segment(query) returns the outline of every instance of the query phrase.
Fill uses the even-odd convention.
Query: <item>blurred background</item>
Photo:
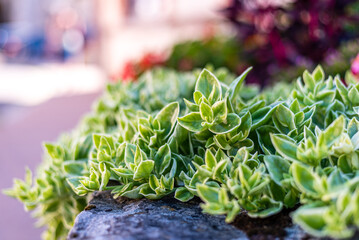
[[[215,68],[226,67],[236,75],[251,65],[255,68],[248,77],[247,82],[264,86],[279,81],[292,81],[305,69],[313,70],[317,64],[321,64],[327,73],[332,74],[359,76],[359,2],[351,0],[246,0],[105,0],[0,0],[0,189],[11,187],[13,177],[23,178],[25,165],[33,170],[41,162],[42,142],[55,140],[60,133],[74,128],[82,115],[89,111],[93,102],[108,82],[135,81],[144,71],[160,66],[186,71],[210,65]],[[22,204],[0,193],[0,239],[40,239],[41,229],[33,228],[34,220],[22,208]]]

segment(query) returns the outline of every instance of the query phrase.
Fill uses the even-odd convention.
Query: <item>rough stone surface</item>
[[[121,198],[114,200],[109,192],[97,192],[84,211],[77,216],[74,227],[69,234],[68,239],[74,240],[79,239],[91,239],[102,240],[106,239],[133,240],[150,240],[154,239],[189,240],[195,239],[218,240],[267,239],[312,239],[302,231],[299,227],[292,224],[288,212],[284,211],[278,215],[263,219],[251,219],[244,213],[237,217],[233,224],[226,224],[223,216],[215,216],[204,214],[199,206],[200,201],[196,199],[183,204],[172,197],[167,197],[160,200],[150,200],[146,199],[136,200]]]

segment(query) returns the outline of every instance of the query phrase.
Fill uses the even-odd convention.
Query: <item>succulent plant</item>
[[[196,196],[203,201],[201,205],[204,211],[211,214],[227,214],[226,221],[231,222],[244,210],[250,217],[263,218],[277,214],[284,208],[292,208],[298,204],[302,205],[292,213],[293,221],[313,236],[329,236],[339,238],[351,237],[359,225],[359,84],[349,75],[344,84],[338,76],[326,76],[319,65],[312,73],[305,71],[295,84],[278,84],[261,92],[243,83],[251,68],[231,82],[227,81],[232,76],[226,72],[204,70],[191,73],[177,73],[171,70],[157,69],[142,76],[138,82],[110,84],[105,94],[95,105],[93,113],[87,116],[75,131],[62,137],[57,143],[45,144],[46,157],[33,181],[29,170],[24,181],[16,180],[13,188],[5,192],[21,201],[29,211],[35,209],[36,216],[48,227],[44,239],[65,239],[77,213],[87,204],[86,195],[94,191],[111,190],[114,197],[158,199],[170,194],[180,201],[188,201]],[[220,80],[215,76],[220,73]]]

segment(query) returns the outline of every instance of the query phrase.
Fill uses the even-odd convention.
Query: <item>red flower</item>
[[[139,64],[141,71],[144,71],[149,69],[153,67],[154,66],[163,65],[165,61],[165,57],[163,55],[159,54],[148,53],[144,55],[140,61]]]
[[[122,81],[131,81],[136,79],[138,74],[137,73],[135,64],[132,63],[132,62],[128,62],[124,65],[121,76]]]

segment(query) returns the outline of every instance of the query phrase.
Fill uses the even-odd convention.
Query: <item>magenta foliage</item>
[[[273,72],[277,72],[286,67],[295,65],[310,68],[314,65],[324,62],[332,56],[343,42],[354,39],[359,38],[359,1],[351,0],[268,0],[231,0],[228,7],[222,11],[227,18],[236,28],[239,42],[243,43],[243,50],[247,52],[249,65],[255,66],[255,74],[251,74],[254,79],[250,80],[257,82],[258,79],[267,79]]]

